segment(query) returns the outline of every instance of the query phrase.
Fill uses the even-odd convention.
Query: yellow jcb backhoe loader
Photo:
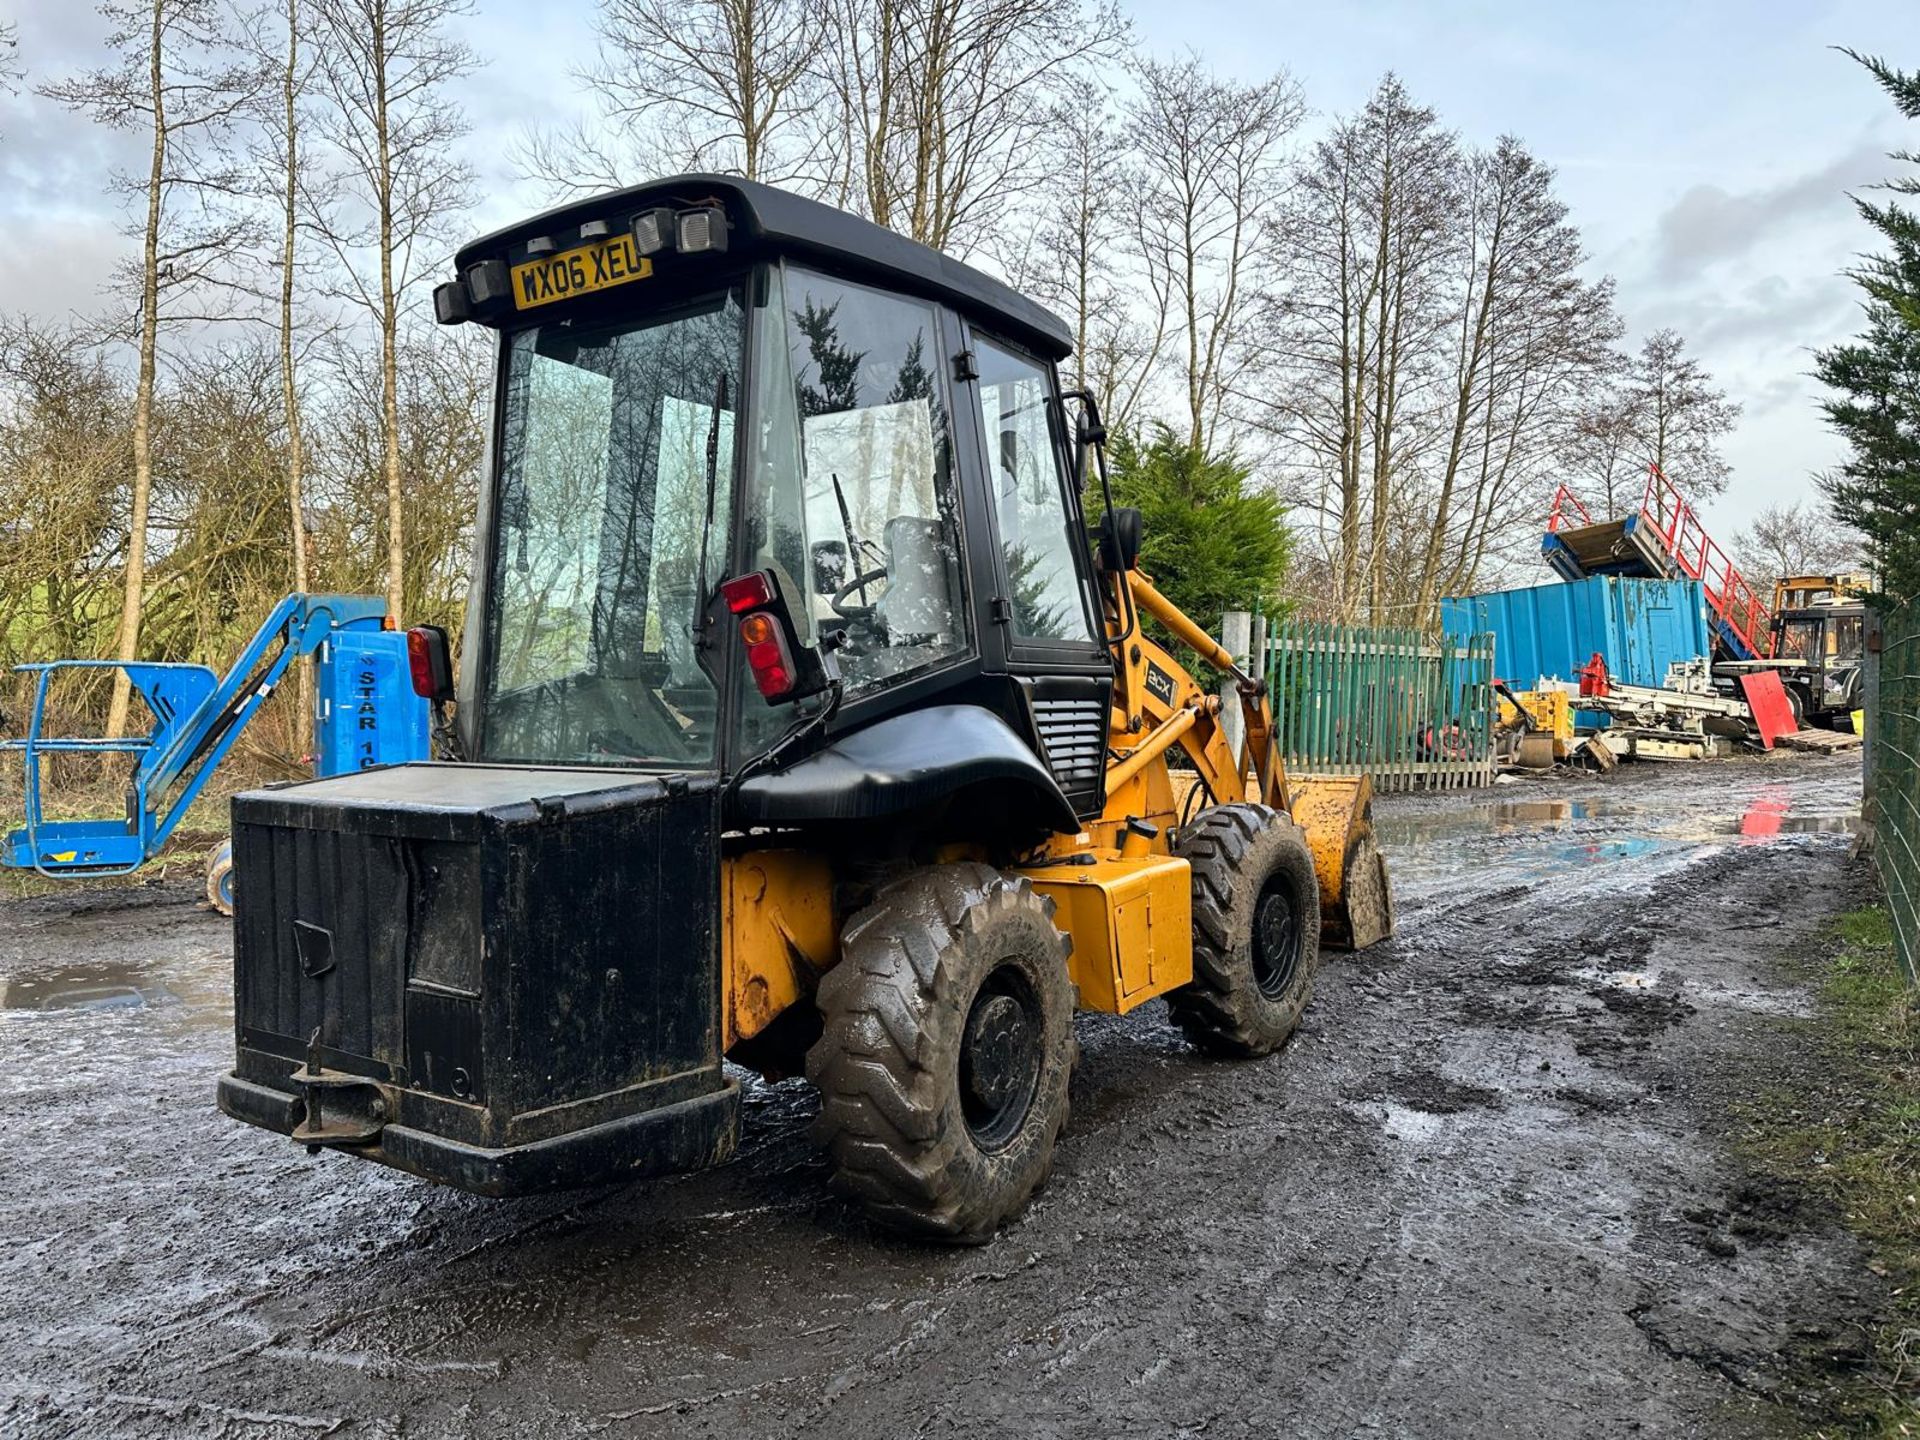
[[[735,1148],[739,1087],[722,1062],[813,1080],[835,1185],[886,1224],[948,1241],[986,1240],[1044,1181],[1067,1110],[1075,1007],[1122,1013],[1158,996],[1201,1051],[1256,1058],[1283,1046],[1309,998],[1321,940],[1362,947],[1389,933],[1392,908],[1364,779],[1290,785],[1276,756],[1266,695],[1138,570],[1139,514],[1107,504],[1095,531],[1082,513],[1083,490],[1106,483],[1093,402],[1057,385],[1070,334],[1053,314],[988,277],[866,222],[775,189],[718,176],[682,176],[561,208],[466,246],[434,300],[442,323],[484,325],[499,335],[493,426],[457,701],[458,761],[399,766],[243,795],[235,801],[237,1063],[219,1090],[229,1115],[476,1192],[499,1194],[713,1165]],[[1230,748],[1219,702],[1147,634],[1146,616],[1233,681],[1246,743]],[[415,685],[437,705],[456,697],[446,636],[425,626],[408,633]]]

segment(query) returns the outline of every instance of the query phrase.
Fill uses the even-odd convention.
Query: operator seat
[[[885,626],[889,649],[919,648],[929,653],[913,657],[899,657],[906,669],[956,648],[952,562],[947,540],[947,527],[938,519],[915,516],[897,516],[887,520],[883,534],[887,557],[886,591],[875,603],[875,613]]]

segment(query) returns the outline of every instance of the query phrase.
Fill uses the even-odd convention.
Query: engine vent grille
[[[1033,700],[1036,724],[1053,774],[1063,790],[1094,785],[1101,772],[1105,746],[1106,699],[1097,696]]]

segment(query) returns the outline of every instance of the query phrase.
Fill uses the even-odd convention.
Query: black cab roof
[[[1054,361],[1066,358],[1072,351],[1072,334],[1059,316],[998,280],[942,253],[854,215],[770,185],[721,175],[685,174],[570,202],[471,242],[456,253],[460,274],[491,260],[513,265],[528,259],[531,244],[544,251],[563,251],[586,240],[581,227],[594,223],[624,230],[638,214],[657,207],[723,206],[729,220],[729,251],[763,251],[814,258],[871,283],[945,302],[1027,344]]]

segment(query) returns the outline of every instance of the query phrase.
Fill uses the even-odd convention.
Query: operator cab
[[[235,798],[235,1067],[221,1082],[220,1105],[241,1120],[488,1194],[696,1168],[732,1153],[739,1096],[722,1056],[795,1074],[824,1023],[814,989],[837,957],[839,926],[879,876],[941,863],[963,846],[979,866],[1013,864],[1056,836],[1078,837],[1102,815],[1114,680],[1054,370],[1069,341],[1056,317],[981,274],[851,216],[742,180],[691,175],[568,206],[467,246],[435,298],[437,318],[497,332],[495,399],[458,696],[461,763],[403,765]],[[1185,862],[1129,860],[1131,924],[1160,913],[1165,961],[1136,946],[1140,998],[1191,978]],[[1023,877],[1024,926],[1042,941],[1049,994],[1070,997],[1062,936]],[[446,699],[446,638],[421,627],[408,635],[416,690]],[[1000,997],[975,1030],[985,1090],[1000,1091],[992,1061],[1017,1040]],[[1068,1043],[1068,1003],[1052,1012],[1052,1044]]]
[[[1036,807],[1036,829],[1064,829],[1098,808],[1111,671],[1054,366],[1071,348],[1058,318],[992,279],[859,219],[766,186],[718,176],[685,176],[563,207],[465,247],[434,301],[442,323],[479,323],[499,331],[498,396],[460,696],[463,751],[475,762],[718,771],[741,778],[778,744],[784,768],[879,720],[946,700],[997,716],[1034,773],[1018,778],[1019,757],[1001,756],[994,774]],[[804,780],[743,781],[729,823],[807,821]],[[977,765],[948,776],[955,790],[986,778]],[[895,755],[919,776],[926,763]]]

